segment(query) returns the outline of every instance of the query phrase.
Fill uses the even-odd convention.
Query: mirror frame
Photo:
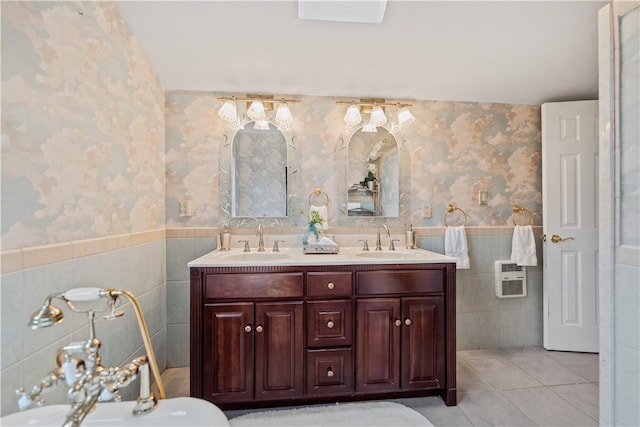
[[[287,195],[288,201],[287,216],[281,217],[232,217],[233,190],[232,186],[233,148],[233,143],[237,134],[244,126],[253,121],[246,116],[232,122],[225,122],[224,140],[220,146],[219,155],[221,225],[231,228],[248,227],[255,227],[260,224],[266,227],[295,227],[298,208],[298,194],[300,194],[300,154],[295,142],[296,136],[292,129],[282,128],[272,121],[272,117],[266,117],[268,122],[283,134],[287,145]]]
[[[380,126],[388,131],[395,139],[398,150],[399,184],[399,209],[397,217],[359,217],[349,216],[347,211],[348,191],[347,177],[348,173],[348,151],[349,143],[353,135],[364,126],[364,122],[354,126],[347,126],[345,131],[341,135],[336,145],[335,155],[336,163],[336,179],[337,189],[336,194],[338,210],[337,225],[344,227],[370,227],[385,224],[392,227],[407,227],[410,220],[409,208],[410,204],[410,158],[406,139],[397,125],[391,124]]]

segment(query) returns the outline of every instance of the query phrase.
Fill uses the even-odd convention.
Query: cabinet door
[[[301,302],[275,303],[256,303],[255,339],[256,351],[255,373],[256,391],[255,396],[256,400],[264,400],[299,397],[303,395],[304,380],[303,373],[304,345],[303,338],[303,306]]]
[[[375,392],[399,390],[400,383],[400,298],[377,298],[375,299],[358,299],[357,304],[356,361],[356,392]]]
[[[203,386],[203,397],[214,402],[231,402],[252,400],[253,396],[253,323],[253,303],[237,303],[233,304],[214,304],[205,306],[204,330],[203,371],[204,375]]]
[[[402,389],[413,389],[436,388],[444,385],[445,358],[444,315],[444,299],[440,296],[432,297],[403,298],[402,306]]]

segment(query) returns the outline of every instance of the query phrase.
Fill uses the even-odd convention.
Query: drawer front
[[[337,297],[348,297],[352,295],[352,272],[309,272],[307,275],[307,284],[306,295],[309,297],[320,297],[324,298]]]
[[[357,295],[415,294],[438,292],[443,292],[444,288],[445,275],[444,270],[381,270],[377,271],[357,272]]]
[[[353,392],[353,369],[352,350],[350,349],[334,349],[308,350],[306,363],[307,371],[307,386],[306,388],[307,396],[337,394],[343,394]]]
[[[314,347],[343,346],[352,346],[353,334],[352,318],[352,300],[331,300],[329,301],[314,301],[308,302],[306,311],[307,317],[307,347]]]
[[[248,299],[252,300],[270,298],[302,298],[303,294],[303,272],[295,272],[293,273],[259,273],[253,274],[249,273],[233,274],[206,274],[204,278],[204,296],[205,300],[233,299]]]

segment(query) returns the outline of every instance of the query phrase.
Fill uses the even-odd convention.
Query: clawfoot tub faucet
[[[149,371],[150,366],[154,376],[160,399],[164,399],[164,390],[144,319],[138,302],[132,294],[125,290],[90,288],[77,288],[61,293],[48,296],[42,308],[34,313],[29,323],[32,330],[60,323],[63,319],[62,310],[50,304],[55,298],[63,300],[73,312],[87,313],[89,336],[87,341],[73,342],[59,349],[56,356],[56,367],[37,385],[28,393],[22,387],[15,392],[19,395],[18,406],[22,411],[33,404],[41,405],[45,402],[41,395],[64,383],[69,387],[66,395],[73,401],[63,426],[79,426],[98,401],[121,400],[118,391],[140,376],[140,393],[133,410],[134,415],[147,413],[156,407],[157,399],[151,391]],[[136,358],[123,366],[106,368],[102,366],[99,351],[102,342],[96,338],[94,325],[96,311],[92,309],[81,310],[75,307],[73,303],[93,301],[103,298],[108,298],[107,308],[97,312],[111,311],[104,317],[108,319],[123,316],[124,312],[116,309],[116,304],[120,296],[126,296],[131,302],[137,316],[147,355]]]

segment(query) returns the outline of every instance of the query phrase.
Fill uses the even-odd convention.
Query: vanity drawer
[[[353,329],[352,324],[353,312],[352,308],[353,304],[351,300],[332,300],[328,301],[315,301],[307,302],[306,310],[307,338],[307,347],[347,346],[352,345]]]
[[[266,273],[254,274],[250,273],[230,274],[206,274],[204,277],[204,296],[205,300],[233,299],[248,299],[252,300],[256,299],[275,298],[302,298],[303,294],[303,272],[294,272],[292,273]]]
[[[309,272],[307,275],[307,282],[306,295],[309,297],[320,297],[324,298],[331,297],[350,297],[352,294],[352,272]]]
[[[416,294],[438,292],[443,292],[444,288],[445,275],[443,270],[437,269],[432,270],[386,270],[357,272],[357,295]]]
[[[342,394],[353,392],[353,368],[352,351],[349,347],[348,349],[334,349],[308,350],[306,362],[307,374],[307,383],[306,392],[308,396],[317,395]]]

